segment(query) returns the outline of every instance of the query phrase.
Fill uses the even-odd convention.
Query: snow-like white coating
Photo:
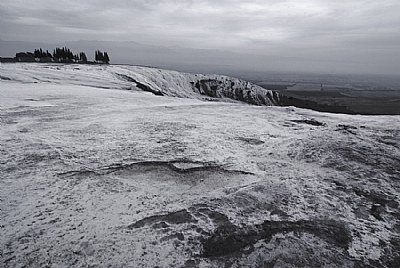
[[[236,103],[206,101],[193,92],[187,74],[142,67],[68,65],[2,64],[0,70],[0,158],[0,267],[221,267],[225,265],[233,267],[295,267],[299,266],[326,267],[378,266],[393,267],[399,262],[400,142],[400,116],[359,116],[322,113],[290,107],[262,107]],[[126,91],[113,89],[132,88],[132,82],[120,78],[116,73],[125,75],[166,93],[171,96],[158,96],[137,90]]]
[[[6,64],[0,65],[0,79],[7,80],[18,81],[24,83],[55,83],[65,85],[80,85],[112,89],[143,90],[138,84],[152,92],[167,96],[207,100],[242,101],[259,105],[273,105],[279,100],[279,96],[270,91],[248,82],[239,79],[221,75],[192,74],[149,67],[116,65],[95,65],[53,64],[30,64],[18,63],[16,64]]]

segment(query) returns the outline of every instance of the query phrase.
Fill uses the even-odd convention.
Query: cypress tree
[[[110,60],[107,52],[104,52],[104,61],[106,64],[110,64],[109,63]]]
[[[84,52],[80,52],[79,57],[80,62],[85,63],[87,63],[87,58],[85,53]]]

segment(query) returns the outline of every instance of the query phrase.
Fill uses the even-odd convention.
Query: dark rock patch
[[[351,240],[351,235],[349,231],[343,223],[330,220],[305,221],[300,221],[295,222],[285,221],[266,221],[259,225],[241,228],[234,225],[221,226],[208,238],[203,241],[203,247],[202,256],[207,258],[216,257],[229,256],[245,249],[251,249],[257,241],[262,240],[269,241],[275,235],[281,233],[285,234],[289,232],[302,233],[309,233],[314,235],[337,247],[347,249]]]
[[[281,217],[282,218],[286,218],[290,216],[285,212],[280,209],[279,209],[275,207],[273,207],[270,212],[272,216],[273,215],[276,215]]]
[[[242,141],[251,145],[260,145],[265,143],[264,141],[254,138],[239,137],[236,139]]]
[[[354,188],[353,190],[357,195],[365,198],[370,202],[374,204],[377,204],[381,206],[386,206],[386,205],[394,209],[396,209],[399,207],[399,203],[395,200],[389,196],[383,193],[380,193],[376,191],[371,191],[369,192],[358,188]]]
[[[215,230],[211,237],[210,237],[203,242],[203,247],[202,256],[207,258],[214,257],[226,256],[234,253],[244,249],[247,247],[252,245],[259,240],[262,239],[261,235],[256,231],[242,230],[233,224],[228,226],[221,226]]]
[[[5,80],[9,81],[12,80],[8,77],[7,77],[0,75],[0,80]]]
[[[341,129],[347,130],[350,129],[354,129],[354,130],[358,129],[357,127],[349,125],[342,124],[338,124],[337,127]]]
[[[336,189],[337,189],[345,191],[346,189],[346,185],[343,183],[335,180],[332,182],[336,185]]]
[[[178,173],[183,173],[181,174],[203,171],[218,172],[236,174],[251,175],[255,174],[246,171],[230,170],[225,169],[222,167],[208,163],[202,163],[186,161],[145,161],[143,162],[138,162],[127,164],[116,164],[105,167],[101,169],[105,173],[110,173],[126,169],[137,167],[165,167],[169,169]],[[181,164],[188,164],[188,167],[183,168],[179,166]]]
[[[186,210],[178,210],[180,211],[172,212],[166,214],[150,216],[136,222],[128,226],[128,229],[141,228],[145,226],[163,222],[166,223],[178,225],[176,224],[195,223],[198,221]]]
[[[203,216],[207,216],[215,225],[219,227],[224,226],[233,226],[228,217],[224,214],[217,211],[211,209],[207,207],[201,207],[197,208],[195,207],[191,207],[190,209],[195,215],[200,217]]]
[[[191,259],[187,260],[182,268],[198,268],[199,266],[199,260],[198,260]]]
[[[166,222],[162,221],[163,222],[159,222],[152,225],[153,228],[156,229],[165,229],[169,227],[169,226]]]
[[[117,73],[116,75],[121,78],[125,80],[126,81],[131,82],[136,84],[136,87],[146,92],[150,92],[154,94],[155,95],[159,96],[163,96],[164,95],[161,91],[154,89],[149,86],[139,82],[133,78],[127,75]]]
[[[131,77],[127,75],[117,73],[116,75],[124,80],[129,82],[136,83],[136,80]]]
[[[338,124],[337,127],[338,128],[334,131],[340,131],[349,133],[354,135],[358,134],[353,130],[357,130],[358,128],[354,126],[342,124]]]
[[[98,175],[101,175],[101,173],[99,173],[93,170],[75,170],[71,171],[68,171],[56,174],[59,176],[64,176],[68,177],[79,176]]]
[[[160,242],[163,242],[168,241],[173,239],[181,241],[184,241],[185,238],[183,234],[181,233],[175,233],[177,234],[168,235],[164,237],[163,236],[160,240]]]
[[[325,126],[328,124],[321,122],[320,122],[314,119],[305,119],[303,120],[290,120],[291,122],[298,123],[307,124],[315,126]]]
[[[384,207],[382,205],[378,204],[373,204],[370,210],[371,215],[373,216],[378,220],[383,221],[383,219],[381,215],[381,213],[385,212],[386,211]]]

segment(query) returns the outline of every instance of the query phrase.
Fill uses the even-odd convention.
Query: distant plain
[[[387,76],[377,76],[363,77],[359,76],[321,75],[290,75],[286,74],[280,75],[272,75],[269,76],[276,80],[269,79],[265,81],[252,80],[257,84],[267,89],[278,91],[282,97],[284,104],[304,108],[308,108],[319,111],[328,112],[352,114],[375,115],[400,115],[400,82],[397,77]]]

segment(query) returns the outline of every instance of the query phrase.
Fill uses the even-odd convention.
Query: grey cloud
[[[198,48],[222,49],[271,56],[288,56],[316,62],[337,59],[345,61],[351,56],[352,62],[367,62],[363,57],[366,53],[376,53],[370,57],[381,59],[381,65],[386,58],[400,58],[395,48],[400,38],[400,2],[396,0],[373,1],[369,0],[339,0],[335,1],[315,0],[253,0],[249,1],[227,0],[125,0],[118,1],[98,0],[80,1],[76,0],[62,1],[38,0],[33,3],[22,0],[1,0],[0,5],[0,38],[8,40],[21,40],[55,42],[84,39],[111,40],[130,40],[146,43],[173,46],[177,45]],[[391,67],[397,67],[390,61]]]

